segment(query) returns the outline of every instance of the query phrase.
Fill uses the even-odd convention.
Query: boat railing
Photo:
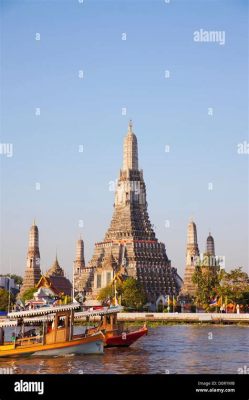
[[[19,346],[23,347],[25,346],[29,346],[33,344],[43,343],[43,336],[41,335],[37,335],[39,336],[35,336],[24,338],[16,339],[15,342],[15,346]]]

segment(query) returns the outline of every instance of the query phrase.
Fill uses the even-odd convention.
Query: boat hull
[[[14,348],[14,346],[9,346],[5,349],[0,348],[0,357],[17,357],[30,355],[33,356],[62,356],[68,354],[103,354],[104,350],[104,338],[102,334],[98,334],[85,338],[83,338],[65,342],[49,344],[38,344],[25,347],[25,346]]]
[[[147,327],[145,327],[137,331],[125,333],[120,334],[122,335],[117,335],[111,336],[106,338],[105,345],[105,347],[128,347],[131,345],[141,337],[145,335],[147,335],[148,331]]]
[[[98,340],[88,343],[83,343],[79,345],[70,346],[57,349],[44,350],[33,353],[32,356],[54,356],[70,354],[103,354],[104,350],[104,344],[102,340]]]

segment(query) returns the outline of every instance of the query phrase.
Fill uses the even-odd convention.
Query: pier
[[[223,324],[249,324],[249,314],[222,313],[162,313],[134,312],[130,313],[126,312],[118,313],[118,321],[127,322],[140,322],[177,323],[200,323]],[[94,322],[100,320],[100,317],[96,311],[91,314],[90,320]],[[84,321],[86,319],[83,313],[77,313],[78,315],[75,319]]]
[[[139,313],[118,313],[118,321],[135,322],[144,321],[163,322],[186,323],[199,323],[197,322],[206,323],[220,323],[227,324],[234,323],[236,324],[241,323],[245,323],[249,324],[249,314],[219,313],[146,313],[143,312]]]

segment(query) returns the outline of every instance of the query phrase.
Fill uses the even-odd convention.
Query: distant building
[[[30,229],[29,236],[29,242],[27,255],[27,259],[24,277],[20,292],[20,298],[24,293],[25,291],[31,288],[35,287],[39,280],[41,275],[40,264],[39,240],[39,235],[38,228],[34,222]]]
[[[5,291],[9,291],[14,295],[16,295],[19,291],[19,289],[15,283],[15,280],[13,278],[5,277],[0,277],[0,288],[7,290]]]

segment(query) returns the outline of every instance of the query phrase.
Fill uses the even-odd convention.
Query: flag
[[[218,304],[217,301],[217,297],[214,298],[214,300],[213,298],[209,304],[213,306],[216,306]]]

